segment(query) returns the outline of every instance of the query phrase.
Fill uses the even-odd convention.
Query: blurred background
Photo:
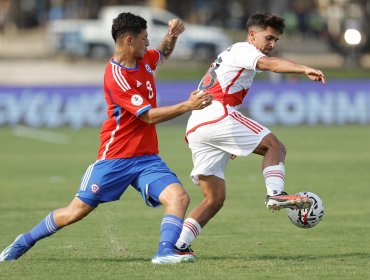
[[[69,122],[51,121],[50,114],[66,114],[71,118],[82,117],[69,102],[77,99],[88,104],[96,97],[95,121],[77,122],[74,127],[85,125],[97,126],[106,115],[102,97],[102,82],[105,65],[112,53],[114,45],[110,33],[112,19],[121,12],[128,11],[141,15],[147,20],[150,43],[153,48],[166,33],[168,20],[177,16],[185,21],[186,30],[179,39],[172,59],[157,71],[159,103],[165,105],[186,99],[189,91],[194,89],[217,54],[234,42],[244,41],[246,37],[245,27],[246,21],[251,14],[266,11],[284,16],[287,28],[279,41],[274,54],[323,70],[329,81],[329,86],[320,87],[312,83],[307,84],[302,76],[265,73],[256,76],[257,81],[244,105],[252,117],[266,124],[332,124],[355,123],[368,124],[370,120],[370,99],[369,95],[370,81],[370,0],[262,0],[258,1],[244,0],[124,0],[0,0],[0,125],[25,124],[31,126],[50,126],[69,125]],[[12,102],[28,104],[16,114]],[[174,90],[179,93],[175,97],[171,94]],[[293,98],[292,91],[299,91]]]
[[[286,21],[286,30],[281,49],[285,52],[301,53],[307,55],[329,54],[333,55],[333,65],[342,66],[348,56],[356,55],[357,61],[351,61],[365,67],[369,65],[370,42],[368,38],[370,33],[369,25],[370,21],[370,1],[364,0],[279,0],[273,1],[263,0],[259,1],[245,0],[190,0],[186,1],[166,0],[50,0],[0,0],[0,14],[1,58],[18,57],[43,57],[54,54],[53,51],[64,51],[54,42],[50,47],[52,32],[69,33],[75,32],[74,36],[82,36],[86,34],[76,34],[78,30],[74,29],[73,24],[78,25],[78,20],[100,21],[110,27],[112,18],[103,18],[107,16],[113,17],[119,12],[124,11],[126,7],[116,7],[120,5],[143,5],[152,9],[156,7],[166,10],[185,20],[189,24],[197,24],[223,28],[234,42],[245,38],[244,30],[247,18],[252,14],[258,11],[269,11],[285,17]],[[93,57],[103,56],[103,52],[93,48],[97,46],[90,45],[86,53]],[[54,23],[66,24],[59,20],[70,20],[70,25],[60,26],[58,31]],[[104,13],[104,9],[108,6],[117,6],[108,14]],[[59,38],[60,44],[67,43],[70,38]],[[158,22],[167,20],[166,15],[157,18]],[[26,44],[28,51],[22,51]]]

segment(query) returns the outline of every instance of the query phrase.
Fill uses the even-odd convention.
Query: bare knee
[[[174,202],[177,206],[178,207],[182,209],[187,209],[190,203],[190,198],[186,191],[184,189],[184,191],[178,194],[175,199]]]
[[[176,215],[184,214],[188,207],[190,203],[190,197],[182,186],[178,184],[171,184],[160,194],[159,199],[160,201],[168,211],[172,211],[173,212],[178,214]]]
[[[76,198],[66,207],[55,210],[53,214],[56,225],[60,228],[74,223],[82,219],[87,216],[90,212],[94,210],[94,208],[86,204],[79,200],[75,200],[79,198]]]
[[[67,218],[69,223],[70,224],[78,221],[83,219],[87,214],[86,212],[81,209],[70,209],[68,212]]]
[[[278,140],[278,148],[280,151],[280,152],[284,157],[284,159],[287,153],[287,150],[285,145],[281,142]]]
[[[271,151],[275,153],[279,153],[282,158],[286,158],[285,157],[287,153],[287,150],[285,146],[274,134],[271,133],[267,135],[267,136],[263,138],[261,142],[255,150],[254,153],[262,155],[264,155],[269,151]]]
[[[225,184],[224,180],[215,176],[208,176],[200,175],[199,177],[200,181],[200,185],[201,185],[204,196],[203,202],[202,202],[208,209],[212,210],[212,212],[216,213],[223,207],[225,199],[226,199],[226,193]]]

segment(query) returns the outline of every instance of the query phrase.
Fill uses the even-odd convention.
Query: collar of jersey
[[[138,70],[138,68],[139,64],[137,62],[136,65],[134,68],[130,68],[122,66],[122,65],[115,61],[114,60],[112,57],[111,62],[111,63],[116,65],[126,70]]]

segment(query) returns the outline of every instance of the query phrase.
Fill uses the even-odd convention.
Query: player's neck
[[[114,53],[113,57],[114,61],[127,68],[135,68],[137,62],[135,57],[131,56],[124,52],[116,50]]]

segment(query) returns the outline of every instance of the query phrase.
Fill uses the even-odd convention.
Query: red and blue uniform
[[[86,203],[94,207],[103,202],[118,200],[130,184],[140,192],[147,204],[154,207],[159,205],[159,195],[170,183],[180,183],[176,176],[158,156],[158,141],[155,125],[146,123],[139,118],[140,115],[149,110],[157,107],[156,96],[156,90],[153,72],[162,58],[160,52],[156,50],[148,50],[142,59],[138,60],[135,68],[126,68],[112,59],[106,67],[104,78],[104,91],[107,108],[108,119],[104,121],[100,134],[100,146],[97,161],[89,166],[83,177],[77,196]]]

